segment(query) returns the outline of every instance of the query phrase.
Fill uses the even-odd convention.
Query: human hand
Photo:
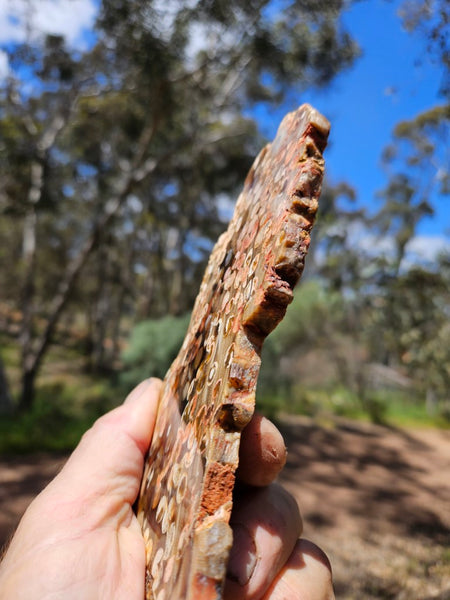
[[[31,504],[23,517],[0,566],[0,599],[6,599],[112,599],[142,600],[144,595],[145,551],[143,539],[132,506],[138,494],[145,456],[153,433],[159,394],[160,382],[154,379],[141,383],[128,397],[123,405],[101,417],[84,436],[62,470]],[[225,597],[246,600],[330,600],[333,596],[328,562],[319,549],[306,540],[296,541],[301,532],[301,521],[295,501],[279,486],[269,484],[284,464],[285,452],[281,436],[270,422],[257,416],[242,435],[241,478],[246,484],[267,486],[257,488],[248,486],[241,490],[232,515],[235,539],[230,559]]]
[[[303,529],[302,520],[296,500],[281,486],[273,482],[286,463],[286,450],[282,436],[276,427],[266,418],[256,414],[243,432],[241,439],[237,487],[231,519],[233,531],[233,546],[231,551],[225,588],[224,600],[334,600],[330,562],[322,550],[307,539],[299,539]]]

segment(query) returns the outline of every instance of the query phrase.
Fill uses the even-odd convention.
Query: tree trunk
[[[127,297],[132,289],[132,279],[131,274],[133,270],[133,266],[135,257],[135,248],[133,244],[127,245],[127,258],[124,264],[121,283],[116,297],[116,301],[113,309],[112,330],[111,334],[112,344],[110,358],[110,363],[113,368],[116,369],[121,357],[121,329],[122,317],[125,310]]]
[[[0,414],[11,414],[14,408],[11,396],[10,394],[8,382],[2,361],[0,357]]]
[[[121,348],[120,342],[121,330],[121,325],[123,310],[125,305],[126,293],[125,287],[122,287],[118,294],[115,309],[115,314],[113,314],[113,324],[111,336],[111,342],[112,342],[109,360],[110,366],[115,370],[120,360]]]
[[[109,267],[108,260],[108,253],[100,246],[99,250],[96,257],[97,261],[97,283],[96,296],[93,303],[92,312],[92,339],[93,343],[92,347],[91,364],[93,371],[99,373],[105,370],[106,366],[105,361],[105,341],[110,310],[110,303],[112,291],[108,281],[108,273]]]
[[[36,154],[30,169],[30,185],[27,198],[27,212],[24,219],[23,240],[22,250],[25,274],[24,282],[22,290],[22,323],[19,341],[20,341],[22,360],[22,390],[19,408],[23,409],[31,407],[34,391],[34,382],[40,358],[36,362],[33,347],[33,330],[34,326],[36,263],[37,245],[38,207],[41,200],[44,186],[44,166],[48,157],[48,153],[66,122],[62,115],[56,114],[49,127],[36,142]],[[31,132],[34,136],[38,131],[35,125],[31,122]]]
[[[429,416],[435,416],[437,413],[437,409],[438,405],[437,398],[435,390],[431,387],[427,385],[426,394],[426,411]]]
[[[132,189],[134,184],[148,176],[154,171],[159,162],[166,159],[170,152],[156,160],[150,159],[144,160],[146,151],[152,139],[155,128],[153,123],[143,130],[135,159],[129,170],[125,171],[116,186],[115,194],[111,197],[107,211],[94,224],[91,233],[78,253],[69,264],[56,292],[50,307],[47,321],[43,331],[36,337],[34,345],[30,334],[29,350],[23,361],[22,389],[20,405],[21,409],[31,408],[33,402],[35,389],[35,380],[43,359],[52,341],[54,332],[59,322],[61,315],[72,295],[76,282],[86,263],[94,250],[98,247],[101,235],[106,231],[112,220],[118,213]]]
[[[21,395],[19,403],[19,411],[24,412],[29,411],[32,407],[34,401],[35,391],[35,382],[37,373],[37,369],[34,368],[28,369],[24,367],[22,375],[22,384]]]

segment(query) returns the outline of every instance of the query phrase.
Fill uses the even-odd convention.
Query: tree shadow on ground
[[[374,530],[400,533],[404,535],[422,535],[442,543],[450,540],[450,523],[448,511],[450,504],[450,487],[445,475],[449,465],[444,452],[439,452],[417,435],[392,428],[337,421],[333,427],[325,428],[305,419],[291,419],[287,418],[278,423],[289,451],[287,463],[281,479],[296,496],[302,509],[306,521],[317,529],[338,527],[344,524],[362,535],[369,534]]]
[[[443,448],[438,448],[417,434],[395,429],[337,420],[334,426],[325,428],[307,419],[288,417],[278,423],[289,451],[287,465],[280,479],[298,499],[304,518],[307,536],[312,535],[309,530],[331,534],[338,529],[370,541],[373,532],[395,534],[414,537],[424,536],[433,541],[444,544],[450,540],[450,516],[447,509],[450,504],[450,491],[447,479],[450,433],[446,431]],[[65,460],[65,455],[39,455],[28,457],[0,458],[0,547],[6,543],[30,501],[58,472]],[[436,431],[433,435],[438,439],[444,433]]]

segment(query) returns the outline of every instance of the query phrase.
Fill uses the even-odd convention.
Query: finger
[[[305,539],[300,539],[297,543],[286,564],[280,572],[264,596],[262,600],[297,600],[334,600],[334,595],[332,583],[331,567],[328,559],[321,549],[311,542]]]
[[[48,487],[48,491],[73,498],[73,504],[81,502],[80,495],[84,493],[83,504],[95,497],[105,497],[116,498],[118,502],[133,503],[137,495],[142,474],[144,457],[151,441],[156,417],[161,382],[156,379],[149,379],[138,385],[127,398],[124,404],[101,417],[84,435],[63,469]]]
[[[279,485],[273,484],[266,488],[254,488],[249,490],[237,502],[231,518],[234,540],[230,556],[225,592],[225,598],[236,600],[255,600],[261,598],[285,563],[291,553],[302,530],[302,523],[297,504],[293,497]]]
[[[243,430],[240,443],[239,466],[237,476],[244,482],[249,485],[258,486],[265,486],[270,484],[276,477],[285,465],[287,453],[282,435],[275,426],[266,418],[256,413],[247,427]]]

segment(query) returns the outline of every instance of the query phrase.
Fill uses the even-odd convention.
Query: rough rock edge
[[[323,173],[323,160],[321,154],[325,146],[329,128],[328,122],[311,107],[306,105],[286,116],[279,128],[289,128],[289,121],[294,121],[299,114],[303,113],[308,124],[295,147],[304,154],[296,157],[300,165],[298,183],[293,189],[285,190],[282,201],[288,211],[283,221],[283,227],[274,245],[277,254],[273,263],[273,269],[268,273],[263,290],[257,290],[260,295],[247,305],[241,322],[240,333],[236,339],[239,354],[242,361],[242,373],[230,373],[229,382],[236,393],[228,394],[217,416],[217,421],[224,435],[234,432],[238,434],[237,445],[240,432],[250,419],[254,410],[254,392],[260,364],[260,351],[264,339],[283,318],[288,304],[292,301],[292,290],[301,275],[310,239],[309,234],[314,221]],[[229,549],[231,545],[231,532],[228,521],[231,510],[231,496],[236,465],[232,467],[224,460],[206,461],[203,479],[203,490],[193,538],[193,553],[187,597],[192,600],[219,600],[222,596],[222,588]],[[266,147],[258,156],[246,179],[244,193],[252,186],[254,174],[270,147]],[[147,576],[147,599],[154,598],[151,589],[151,577]],[[227,239],[221,239],[216,246],[223,247]],[[272,144],[277,144],[277,136]],[[221,436],[218,432],[215,441]]]

